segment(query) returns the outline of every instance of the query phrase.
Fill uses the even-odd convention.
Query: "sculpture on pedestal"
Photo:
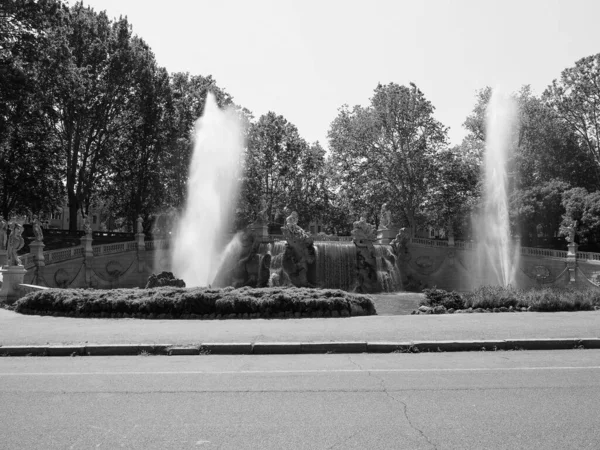
[[[137,220],[136,233],[138,234],[142,234],[143,232],[143,220],[141,216],[138,216]]]
[[[34,216],[33,221],[33,232],[35,237],[35,241],[38,242],[43,242],[43,233],[40,221],[39,220],[38,216]]]
[[[283,269],[294,286],[299,287],[314,287],[316,284],[316,271],[314,266],[316,258],[316,252],[312,237],[298,225],[298,214],[294,210],[286,219],[285,226],[281,228],[283,235],[287,242],[285,248],[283,256],[282,265]]]
[[[379,291],[379,286],[377,274],[377,261],[374,247],[375,233],[374,226],[367,223],[365,218],[361,217],[359,221],[354,222],[352,231],[353,243],[356,245],[357,285],[354,291],[364,293]]]
[[[18,251],[24,246],[24,240],[21,235],[23,231],[23,226],[16,222],[12,223],[10,235],[8,239],[7,260],[9,266],[17,266],[22,265],[20,259],[18,255]]]

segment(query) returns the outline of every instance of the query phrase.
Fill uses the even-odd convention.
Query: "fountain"
[[[496,88],[492,94],[487,108],[486,127],[486,144],[484,162],[484,202],[482,214],[477,218],[475,227],[478,244],[477,256],[479,271],[479,279],[481,284],[490,284],[505,285],[514,284],[518,265],[519,251],[511,241],[508,208],[508,179],[506,166],[516,127],[517,106],[512,97],[504,94]]]
[[[237,115],[233,109],[220,109],[213,94],[208,93],[202,117],[196,122],[193,152],[187,188],[187,198],[185,208],[176,228],[172,254],[172,268],[179,278],[183,279],[188,287],[208,285],[214,277],[220,262],[220,252],[219,244],[227,231],[231,216],[230,206],[235,204],[238,191],[238,170],[243,147],[243,141],[240,122]]]

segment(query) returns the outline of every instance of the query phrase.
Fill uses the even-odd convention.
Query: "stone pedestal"
[[[36,266],[41,267],[45,266],[45,260],[43,252],[45,245],[40,241],[32,241],[30,244],[30,252],[33,256],[33,260]]]
[[[567,262],[567,266],[569,273],[569,278],[570,276],[569,282],[573,284],[576,280],[577,256],[578,243],[573,242],[568,243]]]
[[[137,249],[140,251],[145,250],[145,237],[144,233],[137,233],[135,234],[135,238],[137,245]]]
[[[84,253],[86,257],[93,257],[93,252],[92,243],[93,239],[91,235],[85,234],[87,235],[82,236],[80,239],[81,244],[84,249]]]
[[[268,241],[268,228],[267,224],[259,221],[253,223],[248,227],[252,232],[252,233],[262,241],[264,242]]]
[[[23,266],[4,266],[0,269],[0,273],[2,276],[2,287],[0,290],[0,302],[11,304],[20,298],[19,289],[19,285],[23,283],[24,276],[27,272]]]
[[[392,240],[394,240],[400,229],[396,228],[385,228],[377,230],[377,238],[376,243],[381,244],[390,244]]]

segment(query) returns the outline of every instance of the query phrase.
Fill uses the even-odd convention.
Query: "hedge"
[[[475,311],[480,312],[495,311],[536,311],[543,312],[585,310],[592,310],[600,308],[600,290],[594,289],[580,289],[551,287],[537,288],[526,290],[514,288],[510,286],[481,286],[473,291],[464,293],[450,292],[439,289],[430,289],[424,290],[425,297],[420,303],[422,307],[418,310],[422,313],[442,313],[458,311],[470,312]]]
[[[221,289],[205,288],[158,287],[150,289],[124,289],[104,290],[82,289],[49,289],[30,293],[16,302],[14,307],[16,311],[25,314],[83,317],[133,317],[137,318],[184,319],[298,317],[327,317],[368,315],[377,314],[371,297],[367,295],[353,294],[340,290],[278,287],[274,288],[245,288],[235,289],[230,287]]]

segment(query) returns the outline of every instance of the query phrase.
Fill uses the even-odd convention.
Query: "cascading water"
[[[323,288],[334,289],[350,290],[355,287],[356,279],[356,249],[354,244],[350,242],[315,242],[316,254],[316,269],[319,287]]]
[[[238,191],[238,170],[243,147],[241,127],[237,114],[231,109],[220,110],[213,94],[208,93],[202,117],[196,122],[194,146],[187,187],[187,196],[185,208],[176,229],[172,257],[172,268],[177,277],[183,279],[188,287],[208,285],[212,280],[220,263],[219,244],[228,230],[231,214],[231,206],[235,204]]]
[[[478,255],[481,281],[486,284],[494,284],[505,285],[514,284],[518,260],[519,252],[512,243],[510,232],[508,209],[508,182],[506,165],[516,129],[517,107],[515,101],[510,97],[495,89],[487,106],[486,129],[486,143],[484,161],[485,172],[484,177],[485,186],[484,197],[484,207],[476,226],[478,241]]]
[[[376,255],[377,273],[378,280],[382,292],[397,292],[403,290],[403,286],[399,268],[395,262],[392,249],[390,245],[375,244],[374,247]]]

